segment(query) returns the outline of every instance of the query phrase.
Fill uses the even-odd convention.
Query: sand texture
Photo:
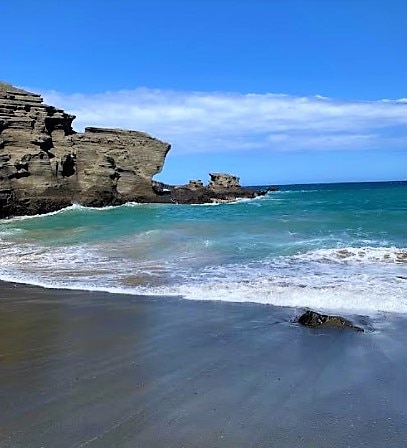
[[[187,448],[336,447],[399,448],[406,445],[407,385],[406,377],[407,353],[404,346],[407,319],[404,315],[351,316],[355,323],[366,328],[364,333],[328,329],[315,331],[291,322],[302,310],[259,305],[212,302],[196,302],[179,299],[143,297],[74,291],[51,290],[1,283],[0,288],[0,444],[1,448],[22,447],[69,448],[78,447]]]

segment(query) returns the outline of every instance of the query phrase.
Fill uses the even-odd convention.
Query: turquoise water
[[[0,279],[45,286],[153,295],[177,295],[188,299],[207,300],[246,301],[292,306],[310,306],[322,309],[342,309],[362,311],[376,311],[407,312],[407,182],[301,185],[286,186],[261,198],[228,204],[202,205],[127,204],[123,206],[96,209],[74,206],[53,214],[0,221]]]

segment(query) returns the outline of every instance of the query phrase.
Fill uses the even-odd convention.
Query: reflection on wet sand
[[[278,447],[311,446],[399,448],[406,437],[407,356],[404,346],[407,318],[402,315],[351,316],[353,321],[368,330],[364,333],[306,329],[293,323],[300,310],[262,305],[214,302],[192,302],[179,299],[54,290],[2,284],[0,289],[0,444],[2,448],[39,446],[68,448],[81,446],[175,448],[183,446],[212,448],[273,446]]]

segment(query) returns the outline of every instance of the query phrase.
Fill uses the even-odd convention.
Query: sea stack
[[[188,204],[220,203],[225,202],[233,202],[240,198],[247,198],[252,199],[266,194],[268,190],[257,190],[241,186],[239,177],[225,173],[209,173],[210,180],[207,186],[200,180],[190,180],[188,184],[171,188],[171,198],[172,202]]]

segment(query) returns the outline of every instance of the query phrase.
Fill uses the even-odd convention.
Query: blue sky
[[[47,102],[61,107],[77,115],[74,125],[78,131],[89,125],[129,128],[146,131],[173,144],[160,179],[170,183],[185,183],[191,178],[207,179],[207,172],[224,171],[239,175],[244,184],[262,184],[407,179],[407,100],[407,2],[402,0],[73,0],[66,2],[52,0],[5,0],[0,3],[2,22],[2,50],[0,54],[0,79],[41,93]]]

